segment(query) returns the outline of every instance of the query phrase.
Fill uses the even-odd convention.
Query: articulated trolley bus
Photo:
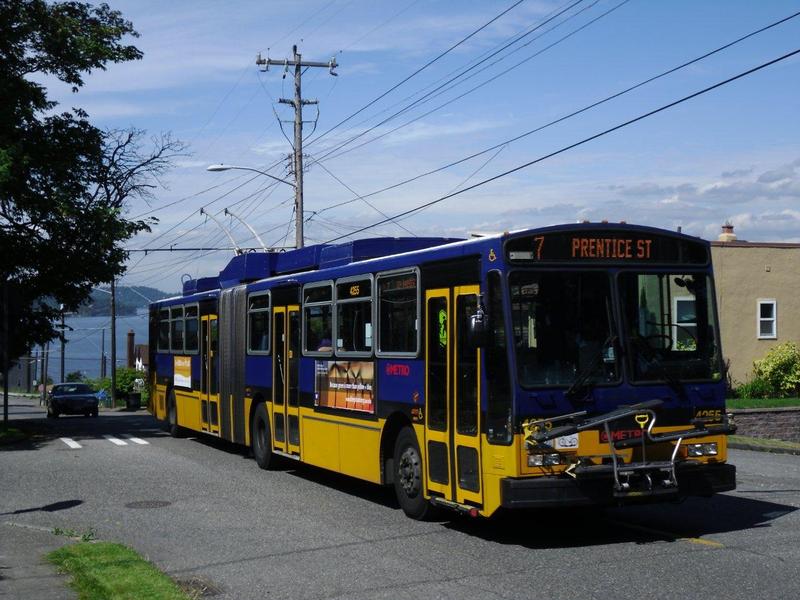
[[[218,276],[184,281],[183,295],[150,305],[151,411],[176,435],[184,428],[250,447],[260,468],[268,468],[277,455],[380,484],[393,485],[401,508],[411,517],[424,518],[435,505],[486,517],[499,509],[620,503],[710,494],[735,489],[735,467],[726,463],[726,436],[735,430],[725,413],[725,389],[709,244],[697,238],[647,227],[588,223],[541,228],[467,240],[431,238],[381,238],[307,247],[284,253],[247,253],[235,256]]]

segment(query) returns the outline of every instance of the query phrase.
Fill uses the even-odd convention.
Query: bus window
[[[184,352],[183,335],[184,322],[183,317],[183,306],[178,307],[172,307],[170,310],[170,326],[171,348],[172,352]]]
[[[169,338],[170,332],[169,309],[163,309],[159,311],[158,332],[158,338],[157,347],[158,351],[169,352],[170,348]]]
[[[335,348],[337,355],[346,355],[350,354],[367,355],[371,353],[373,344],[372,321],[372,298],[371,293],[372,283],[371,279],[350,279],[337,281],[336,311],[336,343]]]
[[[709,278],[704,274],[660,273],[622,273],[619,278],[621,299],[626,323],[627,343],[631,350],[629,354],[634,381],[674,381],[678,379],[703,380],[719,380],[721,376],[713,295]]]
[[[418,277],[416,272],[407,272],[384,275],[377,275],[377,314],[379,335],[378,340],[378,347],[379,355],[400,356],[405,355],[412,356],[418,353],[418,326],[419,320]]]
[[[515,271],[509,278],[512,320],[519,382],[524,387],[555,385],[570,385],[578,380],[593,384],[616,381],[618,376],[613,340],[616,330],[611,319],[612,309],[609,275],[605,272]]]
[[[198,306],[195,305],[185,307],[185,323],[184,327],[185,337],[185,348],[186,352],[197,352],[199,340],[198,339]]]
[[[270,305],[270,296],[268,292],[265,293],[253,294],[249,295],[248,308],[248,352],[254,354],[267,354],[269,350]]]
[[[305,286],[303,290],[303,347],[305,355],[318,356],[331,356],[333,347],[332,336],[332,284],[327,282],[322,284],[314,284]]]
[[[489,323],[491,338],[486,348],[486,368],[488,409],[487,414],[487,438],[490,444],[509,444],[512,440],[512,399],[509,369],[506,328],[504,318],[504,310],[500,272],[491,270],[488,277],[489,285]]]

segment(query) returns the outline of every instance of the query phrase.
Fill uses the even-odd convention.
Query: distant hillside
[[[148,300],[153,301],[176,295],[176,293],[167,293],[157,289],[145,286],[117,286],[116,291],[116,315],[135,315],[138,309],[148,308]],[[82,316],[106,316],[110,314],[110,298],[109,288],[104,288],[107,292],[95,290],[92,293],[89,301],[79,309],[78,314]]]

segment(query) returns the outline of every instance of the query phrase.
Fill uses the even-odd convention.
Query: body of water
[[[65,374],[78,371],[91,378],[100,377],[101,367],[101,348],[105,348],[107,375],[110,376],[111,356],[111,317],[68,317],[64,320],[67,326],[65,351]],[[134,344],[148,344],[148,317],[146,313],[116,318],[117,355],[117,367],[125,367],[127,363],[127,335],[130,330],[134,331]],[[59,339],[50,342],[50,355],[48,369],[48,374],[55,383],[60,380],[60,369],[61,353]],[[35,347],[34,354],[38,351],[41,357],[42,347]]]

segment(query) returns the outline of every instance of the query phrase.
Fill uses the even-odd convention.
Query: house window
[[[697,339],[696,305],[694,296],[674,297],[674,306],[673,345],[673,349],[677,350],[690,351],[696,350]]]
[[[758,339],[777,339],[777,304],[775,299],[760,299],[758,302],[757,325],[757,335]]]

